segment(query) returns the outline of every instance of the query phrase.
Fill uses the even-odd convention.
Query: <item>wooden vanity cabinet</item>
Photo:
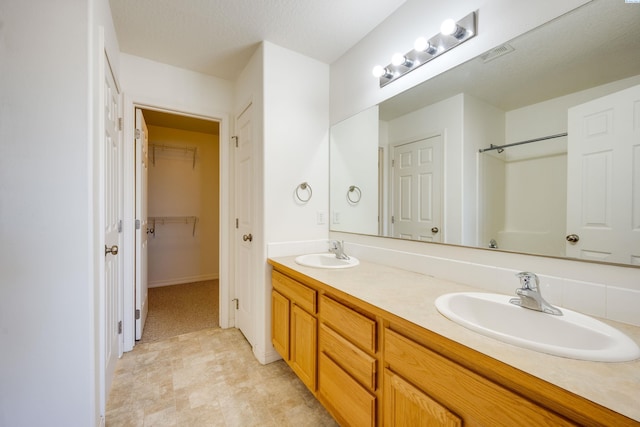
[[[317,291],[274,270],[272,276],[272,342],[275,348],[303,382],[313,393],[316,389],[317,353]]]
[[[272,344],[311,391],[342,426],[500,426],[531,425],[564,426],[639,425],[636,421],[458,343],[357,299],[285,266],[269,261],[274,267],[272,278]]]

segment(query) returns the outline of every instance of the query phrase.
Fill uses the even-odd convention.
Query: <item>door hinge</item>
[[[231,300],[233,301],[232,302],[236,303],[235,304],[235,308],[236,310],[239,309],[239,299],[235,298]]]
[[[141,228],[141,223],[139,219],[136,219],[135,222],[135,229],[138,230]]]
[[[122,321],[119,321],[118,324],[118,334],[122,334],[123,330],[123,326]]]
[[[239,227],[239,219],[237,218],[235,220],[235,224],[237,230]]]
[[[136,309],[135,312],[135,319],[138,320],[141,318],[141,314],[139,309]]]
[[[123,221],[121,220],[118,221],[118,225],[117,227],[118,233],[121,233],[123,230]]]
[[[238,136],[233,136],[231,137],[235,142],[235,147],[238,148],[239,144],[239,140]]]
[[[141,137],[141,133],[139,129],[136,129],[135,132],[135,139],[139,139]]]
[[[394,167],[395,165],[395,160],[391,160],[391,167]]]
[[[123,118],[121,117],[119,118],[118,119],[118,130],[121,131],[123,130]]]
[[[391,218],[391,223],[394,224],[395,222],[395,218],[393,215]]]

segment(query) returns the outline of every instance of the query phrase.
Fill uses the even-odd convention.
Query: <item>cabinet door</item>
[[[402,378],[385,368],[384,375],[384,391],[383,395],[384,415],[384,425],[391,427],[433,426],[450,427],[455,427],[463,425],[461,419]]]
[[[272,337],[272,343],[277,352],[287,361],[289,358],[289,341],[290,319],[290,301],[285,297],[276,291],[272,291],[272,323],[271,327]]]
[[[290,365],[300,378],[307,386],[311,391],[315,391],[316,385],[317,323],[316,318],[293,303],[291,311],[291,331],[290,340],[291,344]]]

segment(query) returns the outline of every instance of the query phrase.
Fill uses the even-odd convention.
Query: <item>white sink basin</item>
[[[640,357],[640,349],[636,343],[620,331],[606,324],[588,316],[562,308],[563,316],[557,316],[520,307],[509,303],[510,296],[485,293],[450,293],[437,298],[435,303],[439,312],[451,320],[471,330],[507,343],[553,355],[582,360],[609,362],[621,362],[634,360]]]
[[[331,253],[319,253],[315,254],[308,254],[299,256],[295,258],[295,262],[301,265],[311,267],[329,269],[335,269],[350,268],[359,265],[359,260],[354,257],[351,257],[347,260],[336,258],[335,254]]]

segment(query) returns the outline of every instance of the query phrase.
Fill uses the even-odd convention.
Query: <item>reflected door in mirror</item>
[[[392,223],[393,237],[434,242],[442,242],[442,218],[442,151],[443,139],[441,135],[431,137],[412,142],[393,146],[393,165],[392,181],[393,194]]]
[[[640,85],[577,106],[569,110],[569,132],[567,232],[579,236],[579,240],[567,241],[567,256],[592,260],[640,265]]]

